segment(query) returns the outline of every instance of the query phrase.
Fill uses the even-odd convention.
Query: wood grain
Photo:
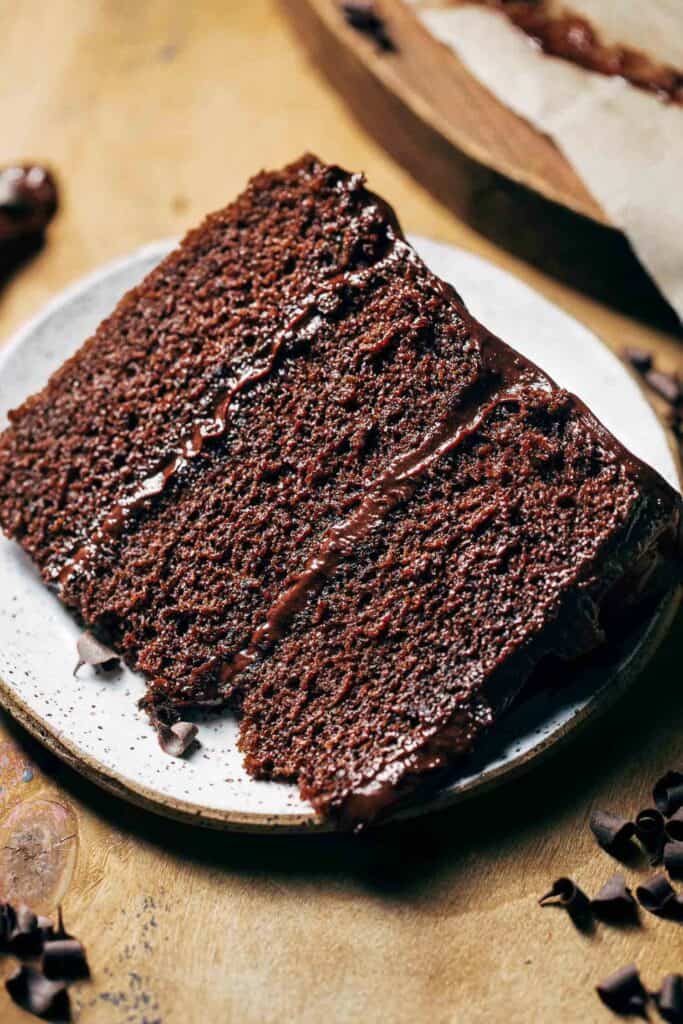
[[[87,943],[94,979],[72,990],[81,1023],[246,1024],[426,1021],[447,1024],[609,1023],[613,1018],[598,1002],[592,986],[611,970],[635,959],[649,988],[681,964],[678,927],[650,917],[630,932],[600,926],[593,935],[578,935],[560,912],[537,909],[536,898],[556,875],[570,873],[592,894],[614,869],[614,862],[595,847],[585,823],[592,805],[631,811],[648,803],[651,780],[682,755],[681,617],[638,686],[592,731],[527,779],[461,809],[355,840],[337,837],[281,838],[218,835],[155,818],[97,790],[40,748],[7,719],[0,733],[0,820],[31,799],[57,803],[75,816],[78,837],[64,901],[67,925]],[[511,270],[600,334],[614,348],[638,344],[656,350],[662,369],[683,369],[679,339],[646,288],[641,272],[627,251],[601,248],[580,218],[530,220],[525,200],[496,180],[469,192],[467,168],[449,186],[467,191],[466,210],[435,198],[381,148],[313,69],[276,3],[265,0],[204,0],[188,5],[165,0],[67,0],[13,4],[3,2],[0,159],[49,158],[62,182],[64,205],[44,251],[6,286],[0,297],[0,329],[3,338],[66,284],[109,259],[157,238],[176,234],[234,195],[257,166],[276,166],[307,148],[367,173],[371,184],[395,204],[407,229],[462,245]],[[17,896],[35,891],[31,867],[11,875]],[[9,1005],[0,989],[2,1024],[23,1024],[31,1018]],[[518,250],[519,208],[524,212],[526,249]],[[645,876],[646,865],[625,870],[630,881]],[[50,869],[53,900],[59,891],[59,870]],[[610,287],[591,291],[591,281],[602,276]],[[568,269],[585,268],[580,288]]]

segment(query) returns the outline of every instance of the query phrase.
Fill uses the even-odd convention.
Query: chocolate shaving
[[[672,878],[680,879],[683,878],[683,842],[669,842],[664,846],[663,857],[666,869]]]
[[[119,655],[113,650],[105,645],[89,631],[85,631],[77,640],[77,649],[79,659],[74,670],[74,677],[82,666],[88,665],[108,671],[117,667],[120,661]]]
[[[169,726],[159,722],[155,722],[160,746],[165,753],[175,757],[181,757],[195,744],[198,728],[195,724],[181,721]]]
[[[683,1024],[683,976],[679,974],[669,974],[663,980],[659,992],[655,994],[656,1003],[661,1017],[670,1024]]]
[[[648,881],[637,887],[636,894],[639,903],[648,911],[653,914],[665,917],[678,918],[681,913],[681,904],[674,890],[669,881],[663,873],[659,873],[651,877]]]
[[[42,963],[43,972],[46,978],[68,981],[80,979],[89,977],[89,969],[84,948],[80,942],[73,938],[61,938],[48,941],[44,945]]]
[[[5,982],[6,989],[14,1003],[33,1015],[47,1019],[70,1019],[70,1003],[65,984],[48,979],[35,968],[23,965]]]
[[[553,884],[551,890],[537,900],[541,906],[548,905],[555,905],[566,909],[574,923],[581,928],[589,921],[591,906],[588,897],[572,880],[565,876],[556,880]]]
[[[645,1017],[645,1006],[648,998],[635,965],[631,964],[617,971],[597,986],[596,990],[600,998],[607,1007],[619,1014],[637,1014]]]
[[[635,833],[644,848],[650,856],[650,861],[653,865],[660,862],[663,848],[666,839],[664,818],[660,810],[648,808],[639,812],[635,820]]]
[[[645,373],[645,379],[650,388],[666,401],[673,405],[677,405],[681,400],[682,395],[681,390],[681,383],[675,375],[670,374],[652,368]]]
[[[637,905],[630,890],[626,885],[624,877],[620,874],[614,874],[605,884],[591,902],[592,909],[599,918],[606,921],[621,922],[637,920]]]
[[[623,854],[635,833],[635,826],[632,822],[610,812],[599,810],[594,810],[591,815],[589,824],[599,846],[606,851],[614,855]]]
[[[628,347],[623,350],[623,356],[637,372],[644,373],[651,369],[653,362],[651,353],[645,350],[633,347]]]
[[[370,36],[375,42],[380,50],[389,51],[395,50],[395,46],[387,31],[385,23],[379,14],[375,3],[371,0],[343,0],[341,7],[345,19],[349,25],[358,31]]]
[[[683,807],[683,773],[677,770],[669,770],[656,782],[653,791],[654,802],[661,813],[668,817]]]
[[[683,841],[683,808],[679,808],[666,823],[665,830],[668,837],[674,841]]]

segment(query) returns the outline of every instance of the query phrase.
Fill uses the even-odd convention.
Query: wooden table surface
[[[330,1022],[597,1022],[611,1019],[592,989],[604,975],[634,959],[652,989],[664,973],[683,970],[681,927],[649,916],[629,931],[601,926],[591,935],[577,934],[563,913],[536,907],[536,898],[557,875],[570,874],[593,894],[615,866],[596,848],[585,824],[593,805],[631,811],[648,804],[652,780],[681,756],[683,701],[679,692],[682,648],[680,617],[644,679],[599,725],[526,779],[454,812],[357,838],[276,838],[203,832],[155,818],[104,794],[52,759],[6,718],[0,724],[0,891],[50,912],[62,898],[68,927],[87,944],[94,978],[71,989],[76,1018],[84,1024]],[[307,149],[367,173],[372,187],[393,201],[407,229],[462,245],[515,273],[592,328],[612,347],[638,343],[656,351],[662,368],[681,368],[683,360],[674,322],[619,237],[539,201],[468,162],[430,177],[431,155],[402,140],[403,165],[380,147],[392,125],[360,124],[307,58],[275,0],[115,0],[27,0],[19,5],[3,1],[0,162],[44,158],[58,174],[64,203],[42,253],[5,285],[0,296],[0,333],[3,339],[61,288],[103,262],[159,237],[175,235],[233,196],[256,168],[279,165]],[[0,993],[0,1019],[9,1024],[30,1019]],[[625,871],[633,882],[648,870],[642,863]]]

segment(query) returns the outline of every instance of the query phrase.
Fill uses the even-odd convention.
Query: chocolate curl
[[[38,923],[38,918],[28,907],[22,905],[16,909],[15,925],[9,938],[8,948],[11,953],[21,959],[38,955],[42,949],[43,941],[43,935]]]
[[[683,841],[683,808],[681,808],[667,821],[665,828],[666,833],[669,838],[674,841]]]
[[[663,859],[667,871],[672,878],[680,879],[683,878],[683,842],[669,842],[664,847]]]
[[[676,770],[669,770],[656,782],[653,791],[653,797],[655,804],[662,814],[669,818],[683,806],[683,772]]]
[[[648,997],[635,965],[631,964],[617,971],[597,986],[596,990],[600,998],[607,1007],[619,1014],[635,1014],[646,1018],[645,1008]]]
[[[632,822],[610,812],[595,809],[590,816],[589,825],[598,844],[601,848],[615,856],[623,854],[635,833],[635,826]]]
[[[651,369],[653,361],[651,353],[643,349],[632,347],[628,347],[623,350],[623,357],[638,373],[644,373]]]
[[[0,172],[0,244],[7,245],[22,239],[42,235],[57,208],[57,191],[54,179],[46,168],[36,165],[16,165],[2,168]]]
[[[8,903],[0,903],[0,952],[7,952],[10,938],[16,926],[16,913],[12,905]]]
[[[14,1003],[33,1015],[47,1019],[57,1019],[66,1020],[70,1019],[70,1002],[64,983],[50,980],[33,967],[23,965],[5,983],[6,989]]]
[[[55,980],[70,981],[89,977],[89,969],[84,948],[78,940],[71,938],[61,938],[48,941],[43,946],[42,970],[46,978]]]
[[[159,744],[164,752],[175,757],[181,757],[195,744],[198,731],[198,727],[194,724],[187,722],[178,722],[170,726],[157,721],[156,726]]]
[[[650,863],[654,865],[660,862],[665,839],[665,824],[663,814],[658,810],[649,808],[639,812],[635,820],[635,834],[650,857]]]
[[[654,996],[661,1017],[670,1024],[683,1024],[683,976],[679,974],[670,974],[663,979],[660,990]]]
[[[573,922],[579,927],[584,927],[590,919],[590,901],[584,892],[570,878],[562,877],[555,881],[550,891],[537,900],[540,906],[551,905],[559,906],[566,909]]]
[[[678,918],[681,913],[681,905],[675,892],[669,881],[663,873],[659,873],[651,877],[648,881],[637,887],[636,894],[638,901],[647,911],[658,916],[674,918]]]
[[[78,661],[74,669],[73,675],[76,676],[81,667],[87,665],[108,671],[118,666],[120,658],[116,652],[104,644],[89,631],[85,631],[77,640]]]
[[[623,875],[615,873],[605,884],[591,902],[592,909],[599,918],[606,921],[623,922],[637,920],[637,905],[630,890],[626,885]]]

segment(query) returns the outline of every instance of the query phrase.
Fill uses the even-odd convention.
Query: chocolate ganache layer
[[[149,681],[143,705],[157,722],[172,726],[187,707],[229,707],[241,716],[240,747],[254,776],[296,781],[317,811],[353,824],[370,819],[422,784],[457,766],[549,659],[573,660],[604,644],[610,624],[678,579],[680,498],[657,474],[625,451],[581,403],[472,319],[456,292],[430,272],[404,239],[392,209],[365,187],[363,178],[307,156],[279,172],[259,174],[235,202],[211,216],[138,286],[40,392],[15,411],[0,442],[0,522],[26,549],[63,601]]]

